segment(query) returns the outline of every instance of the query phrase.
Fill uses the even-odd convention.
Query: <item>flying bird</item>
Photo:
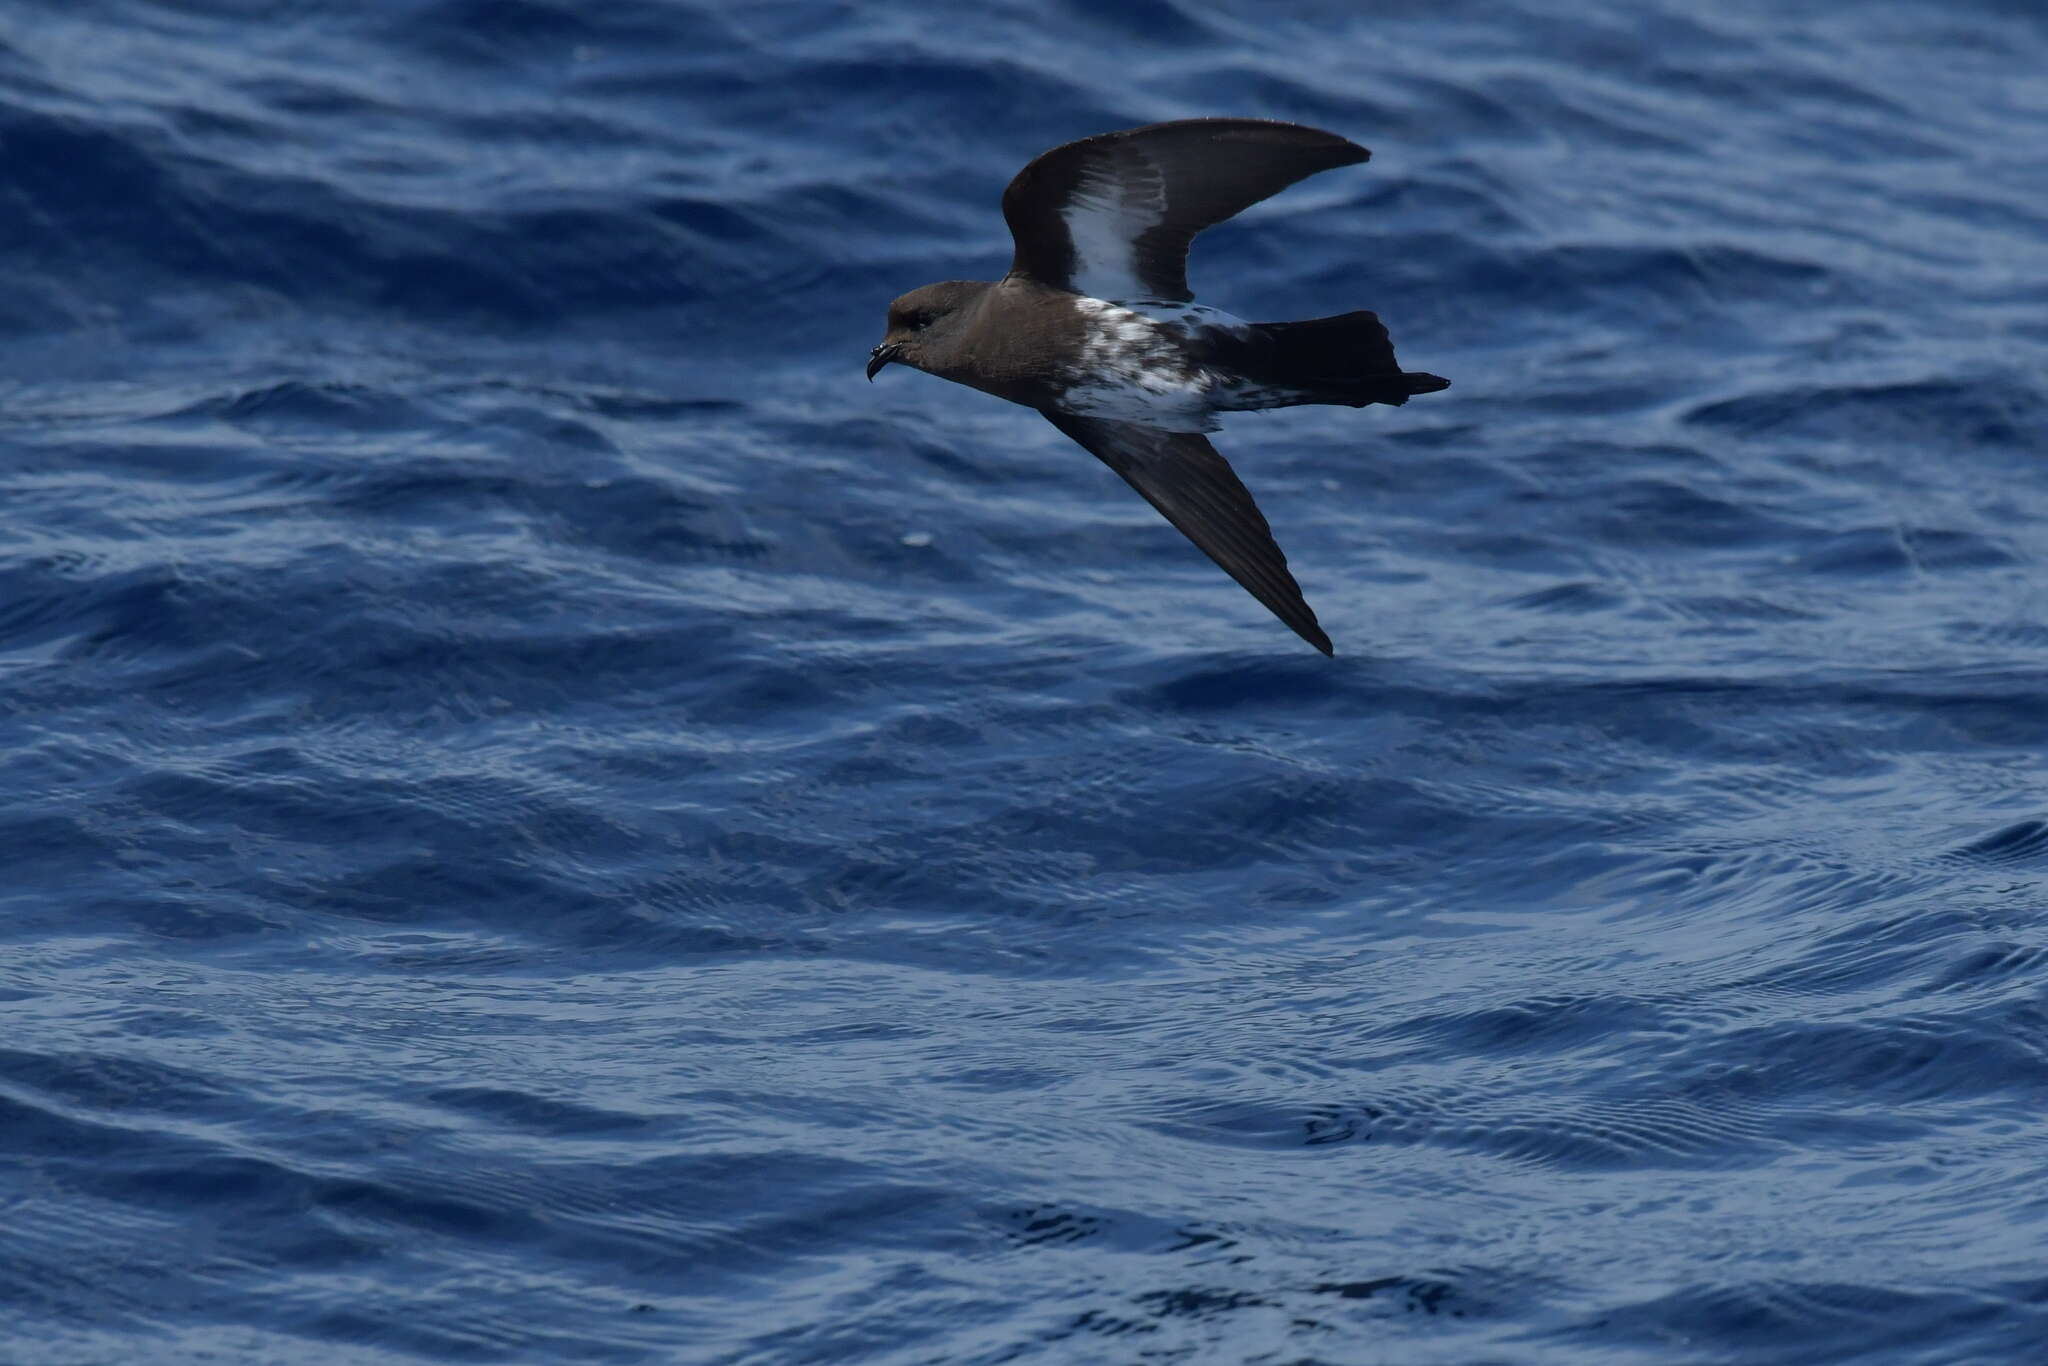
[[[1016,248],[1009,272],[1000,282],[946,281],[923,286],[891,302],[885,338],[870,353],[867,376],[898,363],[1037,409],[1068,436],[1103,461],[1285,624],[1326,655],[1334,652],[1251,495],[1203,434],[1218,429],[1217,413],[1311,404],[1394,404],[1449,386],[1443,377],[1399,369],[1388,333],[1374,313],[1361,311],[1297,322],[1250,323],[1194,301],[1184,271],[1193,236],[1312,174],[1368,160],[1369,151],[1333,133],[1273,120],[1204,118],[1160,123],[1089,137],[1054,148],[1029,163],[1006,187],[1001,206]]]

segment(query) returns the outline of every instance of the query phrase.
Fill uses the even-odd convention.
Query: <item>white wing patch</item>
[[[1094,174],[1081,181],[1060,214],[1073,246],[1076,261],[1070,285],[1076,293],[1106,300],[1136,299],[1147,291],[1137,276],[1135,246],[1138,237],[1163,220],[1165,209],[1164,187],[1155,172],[1147,181]]]

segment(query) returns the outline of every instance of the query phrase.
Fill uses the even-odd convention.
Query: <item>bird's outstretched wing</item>
[[[1227,118],[1203,118],[1162,123],[1086,138],[1051,149],[1028,164],[1007,186],[1002,209],[1016,246],[1010,274],[1105,300],[1191,301],[1184,268],[1189,244],[1198,232],[1316,172],[1368,160],[1369,151],[1335,134],[1285,122]]]
[[[1043,410],[1052,424],[1115,470],[1175,526],[1290,628],[1326,655],[1334,653],[1331,643],[1305,600],[1267,523],[1245,486],[1202,434],[1170,432],[1134,423]]]

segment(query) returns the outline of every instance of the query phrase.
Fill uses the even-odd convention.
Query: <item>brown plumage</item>
[[[1251,495],[1202,434],[1216,427],[1215,413],[1306,404],[1398,404],[1449,385],[1438,376],[1400,370],[1385,329],[1373,313],[1360,311],[1309,321],[1251,324],[1194,304],[1184,275],[1187,250],[1195,234],[1313,173],[1366,160],[1368,151],[1334,134],[1293,124],[1243,119],[1195,119],[1104,134],[1056,147],[1027,164],[1004,191],[1003,211],[1016,247],[1009,274],[999,282],[947,281],[910,291],[890,304],[887,335],[869,356],[868,377],[897,362],[1038,409],[1057,427],[1111,467],[1276,616],[1325,654],[1334,652]]]

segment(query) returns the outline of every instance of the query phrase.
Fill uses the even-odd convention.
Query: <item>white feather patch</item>
[[[1123,306],[1141,314],[1165,327],[1178,329],[1190,335],[1210,330],[1221,330],[1240,337],[1249,332],[1251,324],[1222,310],[1191,302],[1142,299],[1116,300]]]
[[[1067,412],[1141,423],[1170,431],[1195,432],[1216,430],[1213,414],[1216,376],[1190,360],[1184,348],[1185,331],[1177,319],[1172,323],[1100,298],[1078,297],[1074,303],[1084,322],[1084,339],[1060,406]]]
[[[1071,285],[1075,292],[1103,299],[1137,298],[1145,292],[1136,272],[1135,248],[1138,237],[1163,219],[1165,204],[1161,186],[1092,177],[1081,181],[1061,214],[1074,248],[1075,262]]]

